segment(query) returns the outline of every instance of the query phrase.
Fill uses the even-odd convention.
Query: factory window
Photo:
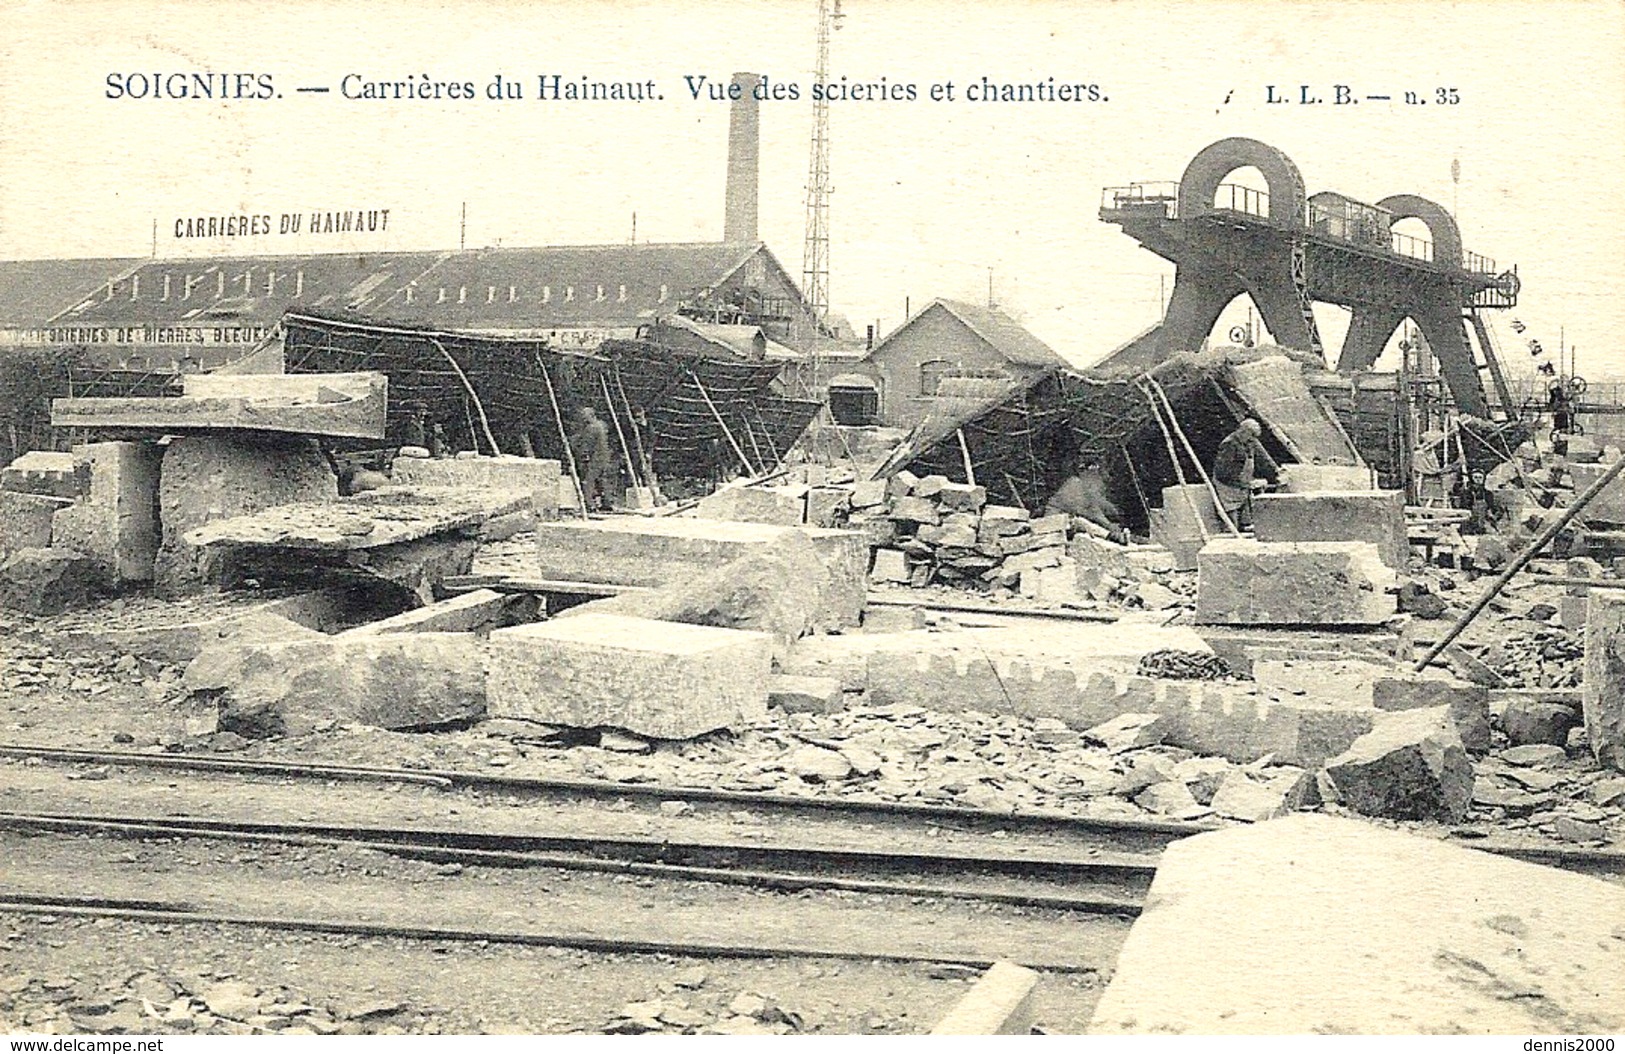
[[[627,288],[625,284],[621,284],[618,288],[618,294],[617,301],[624,303],[627,299]]]
[[[658,302],[664,303],[667,299],[669,294],[669,287],[663,283],[660,287],[659,292]]]
[[[595,298],[597,302],[603,302],[606,297],[604,288],[602,284],[596,286],[596,296]]]
[[[575,292],[573,286],[566,286],[565,302],[573,302],[575,298]]]
[[[544,285],[542,288],[542,295],[541,299],[544,304],[550,302],[551,298],[551,289],[550,285]]]
[[[944,377],[950,375],[956,368],[954,363],[944,359],[936,359],[922,362],[920,366],[920,395],[925,396],[935,396]]]

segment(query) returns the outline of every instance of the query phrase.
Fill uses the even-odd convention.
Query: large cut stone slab
[[[413,609],[391,617],[344,630],[340,636],[399,633],[448,632],[487,634],[494,630],[535,620],[539,610],[538,598],[529,594],[513,594],[480,589]]]
[[[558,514],[558,495],[561,476],[561,463],[553,459],[528,458],[512,455],[499,457],[451,458],[396,458],[391,465],[391,477],[397,484],[415,487],[470,487],[482,490],[527,490],[532,493],[534,518],[545,520],[557,519]]]
[[[401,730],[481,717],[486,710],[485,669],[479,641],[472,633],[403,633],[391,634],[320,636],[267,643],[248,643],[238,639],[201,652],[188,669],[187,686],[195,691],[222,688],[220,726],[250,734],[305,734],[329,720]],[[216,650],[232,652],[222,661]]]
[[[53,544],[74,548],[94,560],[109,584],[152,581],[160,538],[159,505],[161,451],[156,445],[136,442],[102,442],[74,447],[73,456],[78,476],[89,483],[84,494],[75,504],[56,513],[53,523]]]
[[[1585,637],[1585,665],[1583,687],[1583,716],[1590,748],[1599,762],[1618,770],[1625,770],[1625,596],[1596,590],[1589,596]]]
[[[52,400],[53,426],[171,433],[206,431],[249,431],[370,439],[384,439],[388,379],[380,372],[332,374],[197,374],[184,377],[182,397],[61,398]]]
[[[1489,854],[1336,816],[1300,814],[1256,825],[1203,834],[1172,843],[1162,856],[1142,914],[1134,925],[1091,1022],[1090,1032],[1150,1034],[1603,1034],[1625,1030],[1625,941],[1618,939],[1618,920],[1625,918],[1625,888],[1600,879]]]
[[[1336,491],[1366,491],[1375,485],[1374,475],[1369,467],[1339,464],[1292,463],[1281,466],[1280,479],[1282,491],[1293,493]]]
[[[1395,570],[1404,571],[1409,553],[1404,514],[1404,494],[1399,491],[1368,490],[1327,492],[1264,494],[1253,499],[1254,533],[1259,542],[1365,541],[1376,545],[1384,563]]]
[[[208,523],[295,502],[337,499],[337,480],[314,440],[294,437],[250,438],[238,435],[202,435],[177,438],[169,444],[163,456],[158,492],[162,533],[153,579],[161,592],[176,594],[204,588],[218,573],[219,560],[186,540],[187,533]]]
[[[864,599],[861,581],[854,582],[838,564],[834,570],[822,559],[813,541],[803,532],[793,531],[718,569],[676,580],[654,590],[623,594],[565,610],[559,617],[578,617],[591,613],[609,613],[670,622],[767,632],[775,637],[775,655],[781,662],[793,642],[806,634],[834,630],[857,623]]]
[[[490,715],[577,727],[611,726],[652,738],[682,739],[764,718],[772,644],[768,634],[662,622],[610,614],[595,614],[495,631],[489,638]]]
[[[1382,713],[1371,731],[1351,744],[1348,750],[1326,762],[1326,773],[1342,804],[1362,814],[1402,819],[1423,819],[1460,823],[1471,804],[1474,780],[1472,764],[1468,758],[1448,707]]]
[[[40,494],[0,490],[0,564],[14,553],[25,548],[44,548],[51,545],[53,516],[73,503],[71,499]]]
[[[1394,572],[1384,564],[1376,546],[1365,542],[1262,542],[1228,536],[1210,541],[1198,555],[1198,592],[1195,620],[1200,623],[1259,625],[1372,625],[1392,617],[1397,610]]]
[[[73,456],[70,452],[48,451],[28,451],[0,469],[0,491],[34,494],[70,499],[79,497],[84,489],[84,481],[78,476]]]
[[[855,626],[863,595],[869,552],[864,536],[858,532],[819,528],[803,528],[680,517],[613,517],[602,520],[568,520],[537,525],[538,558],[535,573],[542,578],[643,586],[661,586],[717,569],[765,548],[795,532],[804,532],[833,581],[841,582],[844,612],[828,612],[824,621]]]
[[[836,678],[847,692],[864,692],[866,703],[1056,718],[1080,732],[1129,713],[1163,715],[1165,741],[1169,744],[1246,763],[1271,753],[1281,762],[1316,768],[1370,730],[1378,711],[1368,705],[1269,695],[1252,683],[1168,680],[1138,674],[1143,656],[1164,649],[1205,653],[1209,650],[1192,629],[1143,623],[1098,624],[1022,619],[1000,627],[902,631],[802,638],[793,646],[784,673]]]
[[[698,518],[792,526],[798,526],[806,521],[808,488],[801,486],[732,486],[722,488],[701,500],[694,511]]]

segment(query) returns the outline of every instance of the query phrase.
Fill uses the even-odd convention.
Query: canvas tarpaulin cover
[[[764,471],[777,462],[815,416],[821,403],[781,398],[769,389],[781,365],[668,347],[641,340],[608,340],[593,352],[557,349],[543,338],[448,332],[289,312],[282,321],[289,372],[382,371],[390,377],[389,440],[403,443],[415,413],[441,424],[454,447],[490,452],[491,438],[505,454],[523,451],[526,441],[539,457],[563,457],[555,404],[568,430],[574,408],[591,405],[611,429],[618,452],[622,438],[641,476],[643,459],[662,477],[705,476],[740,461],[736,444],[753,471]]]

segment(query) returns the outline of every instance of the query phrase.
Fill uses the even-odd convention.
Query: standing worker
[[[1213,462],[1212,479],[1221,507],[1238,529],[1249,528],[1252,522],[1252,496],[1255,479],[1259,474],[1272,482],[1279,478],[1279,467],[1260,442],[1262,427],[1256,419],[1246,418],[1220,443]]]
[[[614,469],[607,425],[597,417],[593,407],[584,405],[577,409],[575,416],[577,428],[569,436],[570,449],[577,463],[586,511],[601,511],[609,505],[609,479]]]

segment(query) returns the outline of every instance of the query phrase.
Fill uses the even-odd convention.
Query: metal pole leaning
[[[1617,460],[1556,520],[1551,524],[1511,562],[1485,593],[1456,622],[1450,629],[1412,668],[1417,672],[1421,672],[1460,635],[1473,620],[1506,585],[1514,575],[1520,571],[1607,486],[1625,471],[1625,456]]]

